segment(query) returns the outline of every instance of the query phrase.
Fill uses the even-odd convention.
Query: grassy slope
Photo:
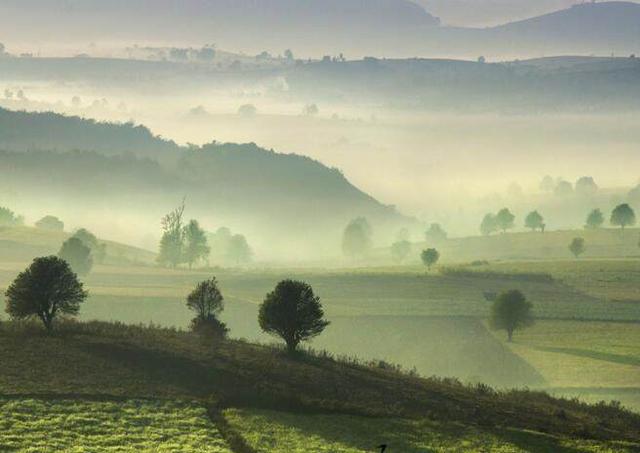
[[[483,387],[469,388],[450,381],[420,379],[386,370],[310,356],[293,360],[270,348],[235,342],[222,344],[215,348],[186,333],[93,323],[86,325],[68,324],[52,337],[35,328],[4,325],[0,337],[0,391],[15,398],[59,399],[64,398],[94,399],[103,398],[177,398],[203,401],[212,408],[238,407],[301,411],[308,414],[321,413],[400,418],[411,420],[431,419],[452,425],[458,423],[466,429],[491,435],[495,427],[505,426],[518,430],[532,430],[566,438],[591,438],[640,442],[640,417],[608,406],[590,407],[576,402],[557,400],[532,392],[495,393]],[[438,433],[437,425],[425,423]]]

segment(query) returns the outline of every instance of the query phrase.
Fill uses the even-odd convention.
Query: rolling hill
[[[111,225],[96,221],[95,213],[117,212],[118,219],[127,218],[150,229],[127,227],[128,231],[138,230],[138,238],[158,232],[158,220],[186,196],[190,215],[211,229],[227,226],[246,234],[251,244],[282,254],[290,250],[318,250],[319,244],[331,244],[330,254],[338,254],[341,231],[354,216],[366,216],[380,231],[393,230],[411,220],[402,216],[392,207],[383,205],[351,184],[338,169],[331,169],[309,158],[292,154],[281,154],[250,144],[211,144],[200,147],[181,147],[152,135],[145,127],[128,124],[107,124],[48,113],[27,113],[2,110],[0,114],[0,165],[11,170],[5,174],[0,185],[6,194],[18,194],[20,204],[11,206],[14,211],[32,211],[31,205],[49,206],[47,213],[69,218],[101,234],[113,230]],[[310,233],[317,237],[311,245],[308,240]]]

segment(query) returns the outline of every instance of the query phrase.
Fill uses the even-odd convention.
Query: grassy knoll
[[[302,453],[310,451],[321,453],[360,453],[376,451],[376,445],[387,444],[389,452],[417,453],[433,452],[492,451],[507,453],[526,452],[557,452],[562,453],[589,452],[624,452],[637,451],[637,445],[614,442],[579,441],[566,438],[517,429],[484,429],[474,426],[430,420],[384,419],[374,419],[345,415],[303,415],[263,410],[231,409],[224,412],[225,416],[233,428],[242,434],[248,444],[258,453]]]
[[[224,440],[209,418],[204,407],[194,403],[142,400],[104,401],[93,401],[62,399],[14,399],[0,398],[0,452],[94,452],[99,453],[118,452],[122,453],[129,452],[162,453],[176,452],[231,453]]]
[[[388,368],[335,360],[329,357],[304,355],[294,359],[273,348],[232,341],[225,342],[215,347],[190,334],[171,330],[96,323],[82,324],[62,324],[56,333],[49,335],[33,326],[3,325],[0,337],[0,393],[13,398],[95,400],[117,398],[136,399],[145,398],[201,401],[212,410],[237,407],[290,411],[311,414],[338,414],[418,420],[425,419],[476,426],[483,432],[499,426],[536,431],[567,438],[594,439],[602,441],[623,440],[640,442],[640,416],[609,405],[590,406],[574,401],[553,399],[542,393],[523,391],[496,392],[484,386],[469,387],[452,380],[424,379],[396,372]]]

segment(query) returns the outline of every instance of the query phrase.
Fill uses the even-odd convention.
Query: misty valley
[[[7,0],[0,2],[0,306],[0,452],[212,452],[219,453],[640,452],[640,218],[640,2],[499,0],[128,0]]]

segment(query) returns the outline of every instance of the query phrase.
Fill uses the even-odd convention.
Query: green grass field
[[[94,401],[51,399],[14,399],[0,398],[0,451],[22,453],[69,452],[122,453],[126,452],[165,453],[178,452],[231,453],[224,440],[207,415],[205,408],[195,403],[171,401],[131,400],[117,401]]]

